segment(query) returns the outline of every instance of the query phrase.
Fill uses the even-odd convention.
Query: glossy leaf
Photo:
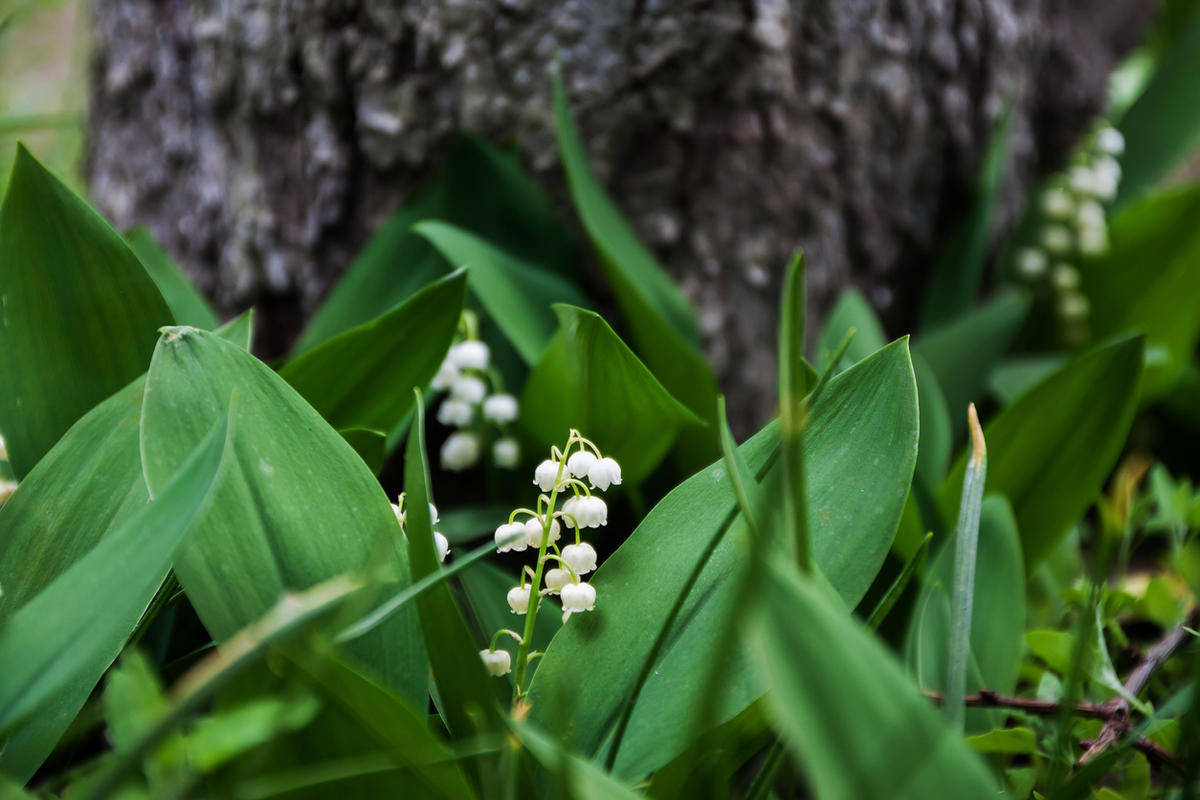
[[[544,191],[521,168],[519,153],[496,147],[473,135],[457,134],[451,137],[444,167],[415,193],[371,238],[313,318],[295,350],[301,353],[336,335],[383,314],[409,298],[428,283],[449,272],[450,268],[428,241],[411,229],[416,223],[436,218],[474,234],[522,260],[570,278],[577,273],[576,257],[564,225]]]
[[[759,612],[747,635],[750,659],[770,690],[766,699],[803,772],[814,797],[859,800],[910,798],[981,798],[997,793],[989,773],[908,679],[892,654],[810,580],[772,566],[761,587]]]
[[[687,434],[681,458],[695,470],[717,456],[715,419],[717,387],[713,371],[699,351],[699,329],[692,310],[685,297],[642,244],[592,173],[582,141],[571,117],[561,73],[554,72],[553,87],[556,136],[572,200],[629,327],[637,352],[665,388],[712,427]]]
[[[218,468],[227,449],[228,420],[220,420],[165,482],[156,500],[139,510],[13,614],[0,631],[0,666],[6,678],[0,691],[0,735],[17,731],[6,743],[0,759],[5,773],[20,780],[28,779],[120,651],[166,575],[172,557],[217,480]],[[16,727],[29,718],[30,725]]]
[[[1005,498],[995,495],[985,498],[980,519],[977,558],[979,566],[975,578],[967,693],[984,688],[1009,695],[1015,689],[1022,655],[1025,618],[1025,575],[1019,535],[1011,507]],[[947,540],[925,575],[910,623],[904,650],[910,673],[923,689],[946,691],[946,655],[949,644],[950,616],[950,590],[952,585],[954,554],[953,541]],[[970,730],[985,730],[992,726],[993,716],[987,712],[971,710],[966,713]]]
[[[1120,339],[1080,355],[1001,412],[983,428],[989,447],[987,491],[1003,493],[1013,505],[1027,567],[1031,568],[1052,550],[1069,528],[1093,502],[1123,446],[1135,410],[1142,367],[1142,337]],[[965,467],[965,453],[949,474],[941,490],[939,504],[945,519],[953,518]]]
[[[126,237],[126,241],[154,282],[178,324],[191,325],[212,331],[219,326],[219,321],[215,312],[189,279],[145,229],[139,227],[129,232]]]
[[[993,368],[1008,350],[1028,312],[1029,304],[1027,297],[1014,293],[1002,293],[982,306],[963,314],[948,324],[921,334],[912,347],[929,365],[937,379],[951,414],[952,429],[962,433],[967,404],[982,400],[988,376]]]
[[[453,736],[460,739],[495,726],[495,703],[491,691],[491,679],[485,671],[478,648],[472,639],[461,611],[456,604],[448,586],[443,583],[432,587],[417,600],[421,625],[441,700],[440,707],[447,727]],[[418,395],[413,428],[408,439],[405,461],[406,522],[407,538],[414,579],[419,580],[441,569],[436,551],[429,505],[433,500],[430,490],[429,474],[424,441],[424,407]]]
[[[19,147],[10,182],[0,214],[0,386],[0,431],[5,437],[10,463],[16,475],[23,478],[78,418],[146,370],[158,328],[174,320],[157,287],[122,238],[78,196],[40,165],[23,147]]]
[[[329,340],[287,363],[278,373],[335,428],[362,428],[390,432],[404,421],[412,409],[413,389],[425,387],[435,374],[450,345],[458,325],[464,299],[467,275],[459,271],[430,285],[392,311]]]
[[[532,684],[533,718],[557,730],[559,714],[568,744],[584,753],[601,752],[667,614],[710,540],[720,536],[718,545],[701,573],[634,710],[615,765],[618,776],[639,777],[672,759],[697,734],[677,709],[694,707],[713,656],[714,641],[730,610],[748,555],[749,541],[724,467],[718,462],[687,480],[659,502],[622,546],[602,563],[591,582],[599,594],[595,612],[569,620],[548,648]],[[915,464],[917,432],[916,392],[905,342],[901,340],[832,379],[812,409],[804,441],[815,562],[850,606],[861,598],[878,571],[891,544]],[[745,662],[737,662],[724,682],[725,689],[716,705],[718,721],[732,718],[764,691]],[[778,432],[772,425],[739,447],[748,467],[766,484],[779,477],[763,476],[778,457]]]
[[[582,431],[605,452],[621,463],[624,479],[634,484],[645,478],[664,456],[683,426],[699,424],[699,420],[667,391],[598,314],[571,306],[555,305],[561,329],[529,376],[522,393],[520,424],[529,441],[540,447],[560,439],[571,427]]]
[[[1134,331],[1146,333],[1146,365],[1143,393],[1155,398],[1170,388],[1193,359],[1200,333],[1200,267],[1200,183],[1144,197],[1124,208],[1112,221],[1109,228],[1110,250],[1103,258],[1087,267],[1084,289],[1092,305],[1090,323],[1095,337]]]
[[[557,328],[557,320],[551,305],[560,302],[579,306],[588,305],[589,301],[575,285],[557,275],[522,261],[469,232],[441,222],[429,221],[418,224],[414,230],[431,242],[449,263],[467,268],[468,281],[472,291],[491,317],[512,343],[527,365],[532,366],[537,363]]]
[[[337,431],[354,449],[373,474],[378,475],[384,465],[386,458],[387,436],[381,431],[362,428],[348,428]]]
[[[861,360],[885,345],[887,341],[881,324],[874,310],[860,292],[852,288],[844,289],[826,318],[817,344],[816,357],[816,368],[825,369],[836,348],[849,330],[854,329],[854,334],[840,364],[834,368],[838,371]]]
[[[141,427],[141,450],[145,479],[153,496],[209,421],[224,413],[230,394],[235,394],[231,463],[214,491],[214,501],[198,519],[195,530],[176,558],[175,571],[205,627],[220,642],[261,616],[285,591],[305,589],[333,576],[371,566],[382,578],[402,587],[410,582],[406,554],[399,544],[400,531],[387,498],[356,452],[288,385],[255,357],[211,334],[189,327],[167,329],[158,344],[147,380]],[[354,643],[350,653],[413,704],[424,703],[427,687],[426,662],[413,612],[405,610]]]

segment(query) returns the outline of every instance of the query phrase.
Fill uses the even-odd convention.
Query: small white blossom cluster
[[[440,562],[444,562],[450,551],[448,539],[441,533],[434,529],[435,548]],[[405,495],[401,494],[399,498],[399,504],[393,503],[392,507],[400,526],[406,531],[406,522]],[[430,502],[428,506],[432,525],[437,525],[440,520],[437,508]]]
[[[499,432],[491,446],[492,461],[500,468],[511,469],[519,465],[520,453],[518,442],[511,434],[511,427],[518,417],[518,401],[513,395],[494,390],[500,385],[499,376],[491,368],[489,347],[474,336],[475,322],[470,312],[464,312],[464,323],[469,337],[452,345],[432,382],[432,390],[447,393],[437,411],[437,420],[444,425],[458,428],[444,442],[440,451],[440,462],[443,468],[452,471],[463,471],[477,465],[483,452],[485,441],[493,436],[493,428]]]
[[[523,648],[533,629],[533,619],[542,596],[558,595],[562,604],[564,624],[572,614],[595,610],[596,589],[582,578],[597,568],[597,553],[594,547],[581,539],[583,529],[607,525],[608,505],[596,494],[622,482],[620,465],[613,458],[604,456],[594,444],[571,429],[565,449],[551,448],[551,457],[536,466],[533,481],[540,491],[536,509],[518,508],[511,513],[507,522],[497,527],[494,535],[498,552],[522,552],[529,548],[538,550],[536,566],[525,566],[519,584],[508,591],[507,600],[513,614],[527,615],[525,636],[504,629],[496,634],[489,649],[480,652],[490,674],[503,675],[510,671],[513,662],[507,652],[496,649],[496,641],[502,633],[512,636]],[[563,526],[574,530],[574,542],[559,548]]]
[[[1080,343],[1088,337],[1086,325],[1090,310],[1089,300],[1081,291],[1079,263],[1107,253],[1109,245],[1105,206],[1115,198],[1121,175],[1119,159],[1124,150],[1124,140],[1120,132],[1110,126],[1101,127],[1079,154],[1078,162],[1064,173],[1051,179],[1039,198],[1038,207],[1041,217],[1037,233],[1037,242],[1021,248],[1015,254],[1015,272],[1022,281],[1033,284],[1047,284],[1053,293],[1054,307],[1069,342]]]

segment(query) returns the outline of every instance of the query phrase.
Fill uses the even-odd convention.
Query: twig
[[[995,708],[1004,708],[1023,711],[1038,716],[1053,716],[1061,711],[1062,704],[1055,701],[1047,701],[1002,695],[990,690],[982,689],[976,694],[964,696],[964,705],[968,707]],[[1106,705],[1083,701],[1076,704],[1072,711],[1079,716],[1107,720],[1115,713],[1108,709]],[[940,704],[945,700],[940,692],[924,691],[927,697]]]
[[[1119,740],[1131,730],[1129,697],[1136,697],[1145,687],[1158,668],[1162,666],[1189,635],[1185,628],[1195,626],[1200,620],[1200,609],[1193,609],[1185,621],[1167,634],[1148,651],[1143,659],[1133,670],[1124,684],[1124,693],[1103,705],[1108,711],[1107,720],[1096,738],[1088,743],[1085,750],[1076,763],[1077,767],[1084,765],[1095,758],[1105,750],[1117,744]]]

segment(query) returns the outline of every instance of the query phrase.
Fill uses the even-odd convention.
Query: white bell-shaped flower
[[[437,372],[431,382],[431,388],[435,391],[443,391],[449,389],[453,383],[459,376],[459,371],[457,366],[448,357],[439,367]]]
[[[494,443],[492,452],[494,464],[499,468],[510,469],[519,466],[520,456],[520,445],[514,438],[501,438]]]
[[[579,450],[570,455],[567,460],[567,469],[573,477],[581,479],[587,477],[588,471],[591,467],[598,459],[592,452],[585,450]]]
[[[1050,253],[1056,255],[1061,255],[1069,252],[1073,246],[1073,238],[1070,230],[1064,226],[1055,224],[1046,226],[1042,229],[1040,237],[1042,246]]]
[[[591,545],[585,542],[568,545],[562,548],[561,555],[562,560],[574,570],[576,574],[581,575],[595,570],[597,565],[597,553]]]
[[[495,529],[494,537],[499,553],[507,552],[511,550],[515,552],[523,552],[527,546],[525,539],[525,525],[521,522],[514,522],[501,525]]]
[[[1048,259],[1046,254],[1042,249],[1026,247],[1019,250],[1016,256],[1016,268],[1022,277],[1029,279],[1038,279],[1046,273],[1048,266]]]
[[[450,546],[447,538],[440,532],[434,531],[435,545],[439,562],[444,562],[450,551]]]
[[[1093,196],[1097,194],[1096,178],[1093,170],[1085,166],[1080,165],[1071,168],[1068,174],[1068,182],[1072,190],[1082,195]]]
[[[574,499],[577,500],[570,511],[580,527],[586,528],[607,525],[607,505],[601,498],[594,496],[582,496]],[[570,503],[563,505],[565,510]]]
[[[473,406],[469,403],[452,397],[444,400],[438,408],[437,417],[438,422],[444,425],[452,427],[464,427],[470,424],[473,414]]]
[[[493,676],[502,676],[511,672],[511,655],[505,650],[492,650],[484,649],[479,652],[483,662],[488,673]]]
[[[485,419],[497,424],[505,424],[517,420],[519,409],[518,400],[512,394],[498,393],[486,397],[483,402],[483,415]]]
[[[1119,156],[1124,152],[1125,146],[1125,140],[1121,132],[1114,128],[1107,127],[1102,129],[1097,133],[1096,142],[1098,149],[1111,156]]]
[[[477,436],[471,433],[459,431],[452,434],[445,440],[440,451],[440,459],[442,467],[449,471],[461,471],[473,467],[479,460],[481,449],[481,445]]]
[[[565,623],[572,613],[595,610],[596,591],[590,584],[583,582],[569,583],[563,586],[559,593],[564,611],[563,619]]]
[[[544,529],[544,517],[533,517],[524,522],[524,528],[526,537],[525,542],[528,547],[535,549],[540,548]],[[558,520],[554,519],[550,523],[549,542],[557,542],[561,537],[561,529]]]
[[[1081,280],[1079,271],[1069,264],[1065,263],[1059,263],[1054,266],[1051,278],[1051,282],[1057,290],[1064,292],[1076,290],[1080,285]]]
[[[532,483],[538,486],[541,491],[548,492],[552,490],[558,477],[559,470],[559,466],[558,462],[551,460],[544,460],[535,469],[535,475]]]
[[[527,585],[514,587],[507,592],[507,601],[513,614],[524,614],[527,612],[530,599],[531,587]]]
[[[1045,191],[1041,197],[1041,208],[1047,216],[1057,219],[1065,219],[1071,216],[1075,206],[1073,196],[1062,188],[1052,188]]]
[[[592,464],[588,471],[588,476],[593,488],[598,488],[605,491],[612,485],[620,485],[622,481],[620,466],[614,458],[604,457]]]
[[[1082,228],[1079,233],[1079,248],[1081,253],[1088,256],[1102,255],[1108,251],[1108,240],[1106,228],[1100,227],[1098,228]]]
[[[1098,202],[1094,200],[1089,200],[1080,204],[1076,212],[1075,217],[1076,225],[1080,228],[1104,228],[1106,225],[1106,218],[1103,206]]]
[[[488,367],[490,360],[489,348],[484,342],[475,340],[467,340],[454,345],[450,348],[447,358],[460,369],[469,369],[484,370]]]
[[[483,401],[487,393],[487,386],[482,379],[474,376],[466,375],[456,379],[450,387],[451,398],[473,405],[478,405]]]
[[[407,512],[398,505],[393,502],[392,507],[393,511],[401,525],[406,525],[406,520]],[[436,506],[432,503],[428,503],[431,525],[436,525],[440,520],[439,514]]]
[[[564,586],[574,582],[569,571],[563,568],[554,568],[547,571],[544,576],[544,582],[547,589],[552,593],[558,593]]]

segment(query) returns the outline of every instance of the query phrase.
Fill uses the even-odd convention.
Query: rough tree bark
[[[698,306],[708,351],[742,421],[764,417],[772,407],[774,313],[782,266],[797,244],[809,252],[811,302],[818,311],[841,285],[858,284],[895,327],[904,327],[935,244],[962,212],[989,132],[1007,102],[1014,105],[1013,151],[1001,221],[1012,218],[1021,192],[1055,162],[1101,107],[1107,73],[1150,16],[1147,0],[486,0],[94,0],[96,38],[88,178],[100,208],[120,225],[145,224],[226,311],[258,303],[284,345],[376,225],[438,161],[447,134],[460,126],[494,137],[516,137],[544,185],[562,193],[550,126],[547,67],[558,52],[592,160],[628,214]]]

